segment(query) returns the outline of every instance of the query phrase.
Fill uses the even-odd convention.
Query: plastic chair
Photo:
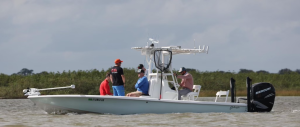
[[[201,86],[202,85],[193,85],[194,92],[193,90],[193,92],[189,92],[186,96],[182,96],[184,100],[188,99],[189,100],[196,100],[198,97],[200,92]]]
[[[229,90],[225,91],[219,91],[216,93],[216,97],[215,102],[217,102],[217,98],[223,96],[221,95],[226,95],[225,103],[226,101],[227,103],[227,99],[229,94]]]

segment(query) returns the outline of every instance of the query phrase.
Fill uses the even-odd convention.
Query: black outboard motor
[[[275,98],[275,89],[272,84],[268,83],[267,83],[261,82],[263,83],[257,83],[252,85],[252,94],[251,98],[253,99],[251,100],[252,106],[252,110],[255,112],[270,112],[272,109],[274,104]]]
[[[257,83],[252,85],[250,88],[251,88],[250,97],[251,102],[249,104],[249,99],[247,100],[248,102],[248,112],[270,112],[272,109],[274,104],[275,98],[275,89],[272,84],[263,82],[259,83]],[[248,83],[250,84],[251,80],[249,77],[249,79],[247,77],[247,85]],[[249,96],[249,92],[248,90],[248,94]],[[248,81],[250,79],[250,82],[249,82]],[[250,96],[246,97],[249,98],[249,97]]]

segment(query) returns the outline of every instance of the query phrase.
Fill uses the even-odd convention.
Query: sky
[[[241,69],[247,69],[255,71],[264,70],[275,74],[281,69],[287,68],[293,70],[300,69],[300,14],[300,0],[254,0],[248,1],[232,0],[135,0],[31,0],[0,0],[0,72],[8,75],[19,72],[23,68],[33,69],[35,74],[43,71],[54,72],[85,70],[95,69],[100,70],[114,66],[114,60],[118,58],[124,61],[121,67],[136,68],[140,63],[145,64],[145,56],[130,47],[141,47],[146,45],[149,38],[159,40],[158,46],[168,46],[173,45],[185,48],[192,48],[205,45],[209,46],[209,54],[183,55],[174,55],[173,60],[173,67],[177,70],[181,67],[192,68],[202,71],[226,71],[237,72]]]

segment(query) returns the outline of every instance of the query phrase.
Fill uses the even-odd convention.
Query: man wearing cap
[[[136,87],[137,91],[133,92],[127,94],[126,96],[133,97],[138,97],[142,95],[143,94],[148,95],[149,84],[147,79],[148,78],[144,76],[144,72],[145,74],[144,70],[140,69],[137,70],[139,71],[137,71],[139,79],[138,80],[136,84],[135,85],[135,89]]]
[[[186,70],[184,67],[180,68],[179,73],[181,73],[181,75],[178,75],[174,73],[174,76],[183,80],[181,82],[179,85],[184,89],[178,91],[178,100],[181,100],[181,96],[183,95],[187,95],[190,91],[191,93],[193,89],[193,84],[194,84],[192,75],[186,72]]]
[[[119,60],[121,59],[116,59],[115,62],[115,66],[111,69],[110,78],[112,83],[113,93],[114,96],[125,96],[125,77],[123,72],[123,68],[122,70],[121,65],[123,61]]]

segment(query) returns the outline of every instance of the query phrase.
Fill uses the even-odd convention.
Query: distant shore
[[[106,73],[110,71],[110,69],[104,70],[98,70],[94,69],[85,71],[81,70],[75,71],[65,71],[61,73],[59,72],[44,72],[39,74],[27,75],[10,75],[0,74],[0,99],[22,99],[26,98],[23,93],[23,89],[30,88],[47,88],[67,86],[73,84],[77,87],[74,89],[55,90],[49,91],[42,91],[41,94],[46,95],[76,94],[87,95],[99,95],[99,87],[100,83],[104,80]],[[295,72],[287,74],[256,73],[256,72],[243,73],[225,72],[220,71],[212,72],[201,72],[197,70],[192,70],[188,72],[193,76],[195,85],[201,85],[200,97],[214,97],[217,91],[222,90],[230,90],[230,78],[234,78],[236,80],[235,89],[236,87],[237,96],[246,96],[246,78],[249,77],[253,80],[251,84],[262,82],[266,82],[271,83],[274,87],[276,91],[276,96],[300,96],[300,74]],[[125,94],[136,90],[134,86],[138,79],[137,74],[134,68],[123,68],[124,74],[126,78]],[[179,78],[177,82],[182,82]],[[110,84],[111,91],[112,93],[111,82]],[[171,88],[173,84],[169,84]]]

